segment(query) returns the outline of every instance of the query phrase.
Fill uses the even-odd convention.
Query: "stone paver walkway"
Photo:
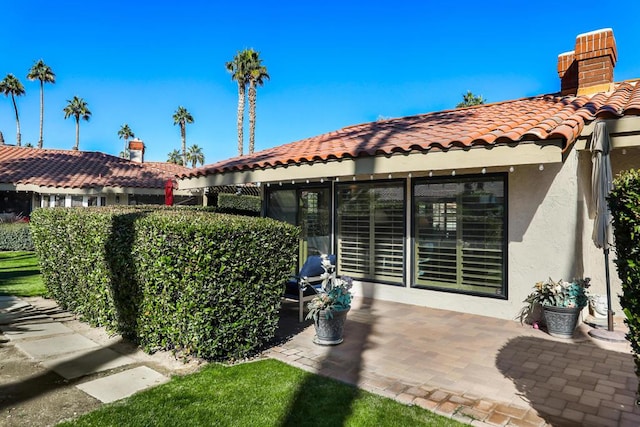
[[[174,359],[147,355],[118,336],[110,336],[101,328],[92,328],[85,324],[76,320],[71,314],[59,308],[54,301],[39,298],[23,299],[10,296],[0,296],[0,330],[10,343],[33,360],[67,380],[74,380],[76,388],[85,392],[102,402],[113,402],[155,385],[168,381],[168,374],[176,372],[186,372],[193,369],[194,363],[187,365]]]
[[[333,347],[324,347],[313,344],[314,329],[309,322],[296,326],[297,314],[296,305],[287,303],[283,322],[296,329],[287,341],[269,350],[267,355],[298,367],[350,383],[372,392],[410,404],[414,404],[473,425],[484,426],[640,426],[640,408],[634,404],[638,384],[629,344],[595,340],[588,336],[589,326],[582,324],[571,339],[559,339],[518,322],[382,301],[356,299],[345,326],[344,343]]]

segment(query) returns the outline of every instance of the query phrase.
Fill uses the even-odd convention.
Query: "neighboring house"
[[[338,257],[338,274],[356,277],[358,294],[376,298],[510,319],[516,316],[535,283],[548,278],[592,277],[592,292],[605,293],[605,271],[602,251],[594,247],[591,238],[593,222],[590,195],[591,156],[589,146],[594,120],[606,121],[613,146],[611,156],[614,172],[640,167],[640,84],[636,81],[613,83],[613,70],[618,57],[612,30],[606,29],[577,36],[575,51],[560,55],[557,64],[562,86],[559,93],[362,124],[192,170],[180,177],[180,187],[195,189],[224,185],[258,183],[264,192],[264,214],[302,226],[301,259],[312,253],[335,252]],[[615,294],[621,290],[612,262],[612,286]],[[621,315],[617,299],[613,297],[617,314]]]
[[[143,161],[144,147],[143,141],[136,140],[129,142],[133,161],[98,152],[87,152],[72,150],[37,149],[4,145],[0,146],[0,213],[28,215],[35,207],[66,206],[93,206],[139,204],[164,204],[164,187],[167,180],[189,171],[186,167],[165,163]],[[202,197],[196,192],[180,189],[175,191],[174,203],[202,204]]]

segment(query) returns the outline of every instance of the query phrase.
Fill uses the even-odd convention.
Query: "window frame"
[[[334,192],[335,207],[334,205],[335,217],[334,231],[335,235],[335,250],[338,257],[338,273],[349,275],[360,281],[371,282],[377,284],[388,285],[405,288],[406,284],[407,269],[409,265],[407,261],[407,248],[406,244],[407,238],[407,221],[408,217],[407,208],[407,199],[408,195],[406,179],[386,179],[382,180],[365,181],[363,180],[355,181],[341,181],[335,183]],[[340,256],[339,239],[340,241],[339,223],[341,219],[339,212],[339,192],[340,188],[355,185],[377,186],[390,184],[396,184],[398,188],[402,190],[402,255],[402,261],[401,274],[396,281],[382,278],[374,273],[373,275],[363,275],[364,277],[357,276],[349,272],[344,272],[340,270]]]
[[[268,214],[270,210],[271,197],[271,193],[279,191],[293,191],[295,194],[295,225],[302,228],[302,224],[300,208],[300,204],[302,192],[307,191],[321,190],[326,191],[329,198],[329,205],[328,209],[329,219],[329,252],[334,254],[336,250],[333,236],[334,232],[334,205],[331,181],[322,183],[298,184],[272,184],[265,187],[264,198],[264,207],[263,216],[271,218]],[[306,260],[308,247],[304,247],[302,243],[304,230],[303,229],[299,240],[298,267],[300,269]]]
[[[508,173],[488,173],[486,174],[476,174],[462,175],[454,177],[450,176],[434,177],[421,177],[412,179],[411,186],[411,247],[412,247],[410,265],[411,274],[410,281],[410,288],[415,289],[422,289],[475,296],[494,299],[509,300],[508,259],[509,224]],[[417,267],[418,253],[416,249],[416,243],[418,227],[416,187],[423,184],[454,183],[459,183],[472,182],[476,179],[485,181],[492,178],[496,181],[502,182],[503,188],[503,201],[502,206],[503,210],[502,233],[502,266],[501,270],[502,278],[502,285],[501,294],[494,294],[470,290],[451,288],[422,284],[417,283],[419,271]]]

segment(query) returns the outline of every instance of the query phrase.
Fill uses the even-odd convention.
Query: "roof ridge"
[[[494,106],[526,101],[549,97],[562,99],[567,98],[579,98],[574,95],[563,95],[559,92],[554,92],[556,93],[542,94],[518,98],[476,105],[466,107],[454,108],[404,116],[388,118],[381,120],[366,122],[344,126],[337,131],[329,132],[321,135],[327,135],[333,132],[337,132],[362,126],[380,123],[388,123],[400,120],[403,120],[415,118],[423,118],[437,114],[447,114],[462,111],[468,111],[476,109],[480,109]],[[306,138],[298,141],[304,141]]]

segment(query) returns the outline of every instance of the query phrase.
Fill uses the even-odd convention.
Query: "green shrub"
[[[36,250],[41,257],[43,278],[50,293],[63,307],[71,309],[93,324],[100,324],[136,340],[148,351],[171,349],[209,359],[225,359],[246,357],[272,338],[275,332],[283,286],[295,262],[299,229],[274,220],[202,212],[198,209],[144,209],[138,208],[60,208],[37,210],[32,216],[32,226]]]
[[[640,170],[625,171],[614,180],[614,188],[607,199],[612,216],[615,239],[616,257],[616,264],[619,277],[622,282],[622,289],[623,293],[620,297],[620,302],[626,316],[625,321],[629,328],[627,338],[630,342],[635,355],[636,373],[640,378]],[[638,392],[640,396],[640,386]]]
[[[33,251],[34,247],[30,232],[28,223],[20,222],[16,222],[12,223],[0,223],[0,251]]]
[[[228,213],[239,213],[249,215],[259,215],[261,211],[261,198],[257,196],[231,194],[225,193],[220,193],[218,196],[218,211]]]

